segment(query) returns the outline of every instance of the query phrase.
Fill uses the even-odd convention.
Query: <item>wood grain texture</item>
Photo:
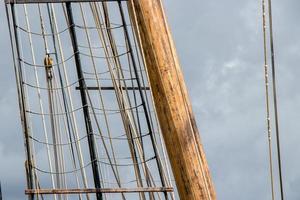
[[[140,38],[140,42],[145,59],[151,87],[160,124],[176,182],[176,183],[181,200],[215,200],[216,196],[209,171],[208,165],[205,156],[196,124],[185,83],[169,28],[167,24],[162,5],[160,0],[129,0],[129,10],[131,14],[132,21],[136,21],[135,30]]]

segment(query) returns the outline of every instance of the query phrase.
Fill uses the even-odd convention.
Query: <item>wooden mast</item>
[[[149,76],[151,87],[160,124],[173,171],[180,198],[182,200],[215,200],[216,196],[209,171],[207,163],[196,124],[185,84],[173,41],[167,24],[162,5],[161,0],[129,0],[129,10],[132,20],[135,24],[135,29],[136,33],[139,37]]]

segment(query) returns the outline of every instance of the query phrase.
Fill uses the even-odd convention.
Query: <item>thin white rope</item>
[[[103,114],[105,123],[105,126],[107,130],[108,136],[110,138],[112,138],[110,129],[109,122],[107,116],[107,114],[104,108],[105,108],[105,105],[102,93],[100,89],[101,84],[100,84],[99,72],[97,72],[96,65],[94,58],[98,58],[93,55],[93,51],[90,37],[89,32],[86,28],[85,30],[86,36],[88,43],[88,45],[90,52],[92,63],[93,68],[94,72],[94,76],[96,77],[96,84],[99,89],[98,92],[98,94],[101,106],[103,110]],[[113,143],[111,139],[109,139],[110,148],[111,150],[113,159],[115,163],[117,162]],[[84,22],[84,26],[86,26],[86,18],[82,8],[82,6],[81,5],[81,9],[82,17]],[[117,165],[116,168],[116,173],[118,180],[119,178],[118,182],[121,182],[120,179],[119,171]],[[107,57],[106,55],[105,59],[114,58],[112,57]],[[107,70],[110,71],[111,71],[111,69]],[[113,79],[112,77],[111,80]],[[108,31],[108,28],[107,29]],[[121,185],[120,186],[121,188]]]
[[[28,34],[31,55],[33,63],[37,63],[36,62],[35,52],[33,46],[33,42],[32,38],[30,34]],[[49,142],[47,130],[45,117],[43,115],[42,117],[42,121],[43,129],[45,140],[47,143]],[[53,171],[50,149],[49,145],[46,145],[47,155],[49,168],[51,172]],[[39,104],[39,108],[42,113],[44,112],[44,108],[43,103],[41,96],[41,92],[40,89],[37,89],[38,98]],[[23,5],[25,16],[26,22],[26,26],[29,31],[31,30],[31,28],[28,16],[27,6],[25,5]],[[40,84],[40,83],[37,70],[34,66],[34,68],[35,82],[38,87]],[[54,180],[54,176],[52,174],[51,177],[51,182],[53,187],[55,188]],[[56,200],[56,196],[54,196],[54,199]]]
[[[269,164],[269,170],[270,176],[271,192],[272,200],[275,200],[274,182],[273,167],[273,160],[272,153],[273,155],[271,132],[271,127],[270,106],[269,85],[269,68],[268,63],[267,36],[267,23],[266,14],[267,16],[266,9],[266,1],[262,0],[262,11],[263,39],[264,59],[264,70],[265,86],[266,116],[267,134],[268,140],[268,144]]]
[[[79,140],[79,136],[78,127],[76,121],[77,121],[76,116],[74,112],[72,112],[70,116],[70,120],[71,120],[74,131],[75,139],[76,143],[75,144],[77,155],[77,156],[81,170],[80,170],[84,187],[84,188],[88,188],[88,180],[87,178],[85,169],[83,168],[84,162],[82,151],[82,148]],[[51,5],[51,10],[53,19],[54,27],[55,32],[57,32],[58,28],[55,9],[53,5]],[[67,95],[68,101],[70,105],[71,110],[74,110],[73,100],[71,90],[69,86],[67,89]],[[58,36],[56,37],[58,42],[59,52],[62,61],[63,59],[64,61],[64,54],[61,40],[60,35],[56,35]],[[64,78],[65,78],[66,85],[69,85],[69,81],[68,74],[65,63],[63,61],[62,65]],[[89,198],[89,194],[87,194],[86,196],[88,200]],[[62,5],[63,10],[64,10],[64,6]],[[67,20],[66,16],[65,14],[65,19]]]
[[[110,59],[107,59],[107,62],[111,77],[113,85],[115,89],[115,92],[119,107],[120,107],[120,110],[125,110],[127,104],[124,102],[122,102],[122,93],[120,94],[118,81],[116,81],[116,76],[115,74],[116,72],[112,66]],[[103,31],[98,29],[98,34],[101,41],[102,45],[104,48],[105,55],[109,58],[117,58],[114,56],[109,56],[109,52],[110,52],[107,47],[105,40],[108,36],[105,37]],[[98,10],[96,5],[93,7],[91,7],[94,18],[96,25],[96,26],[100,23],[102,23],[98,21],[102,20],[103,22],[102,15],[99,14],[99,8]],[[121,115],[122,117],[123,123],[126,123],[126,119],[124,117],[124,112],[121,111]],[[124,125],[124,127],[127,134],[129,132],[128,127],[128,126]],[[130,147],[131,151],[132,158],[134,158],[134,156],[132,152],[132,147]],[[141,186],[141,181],[138,181],[138,186]],[[117,70],[121,68],[117,65],[115,68],[116,68]],[[134,166],[136,174],[137,174],[137,170],[136,166]],[[130,141],[128,144],[130,145]],[[117,64],[116,62],[113,63]],[[111,54],[113,54],[112,51]],[[138,176],[137,179],[139,179]],[[130,126],[131,124],[128,125]]]

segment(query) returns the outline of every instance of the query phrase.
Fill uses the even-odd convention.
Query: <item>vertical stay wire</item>
[[[105,45],[110,47],[110,52],[107,48],[107,53],[111,53],[114,58],[112,62],[117,70],[117,74],[111,73],[111,76],[113,80],[113,84],[115,88],[115,93],[118,100],[118,104],[121,109],[128,107],[132,107],[132,105],[129,96],[128,97],[127,85],[125,81],[123,81],[124,87],[125,85],[125,90],[121,92],[118,88],[123,82],[115,80],[120,80],[125,78],[122,69],[122,65],[119,59],[115,56],[118,55],[118,51],[117,46],[113,34],[110,30],[111,25],[109,13],[108,9],[108,5],[105,3],[101,3],[102,11],[102,17],[99,11],[101,11],[100,7],[95,7],[96,12],[99,16],[100,19],[105,26],[106,29],[107,30],[101,33],[106,35],[106,40]],[[139,133],[136,127],[135,119],[132,111],[121,111],[121,115],[125,131],[128,138],[128,143],[133,164],[134,163],[138,163],[138,158],[139,150],[137,150],[138,146],[134,142],[133,138],[139,136]],[[141,171],[139,165],[133,165],[136,178],[137,186],[139,187],[143,187],[143,184],[141,175]],[[141,194],[141,199],[145,199],[144,194]],[[146,174],[148,175],[148,170],[145,170]],[[146,175],[146,180],[148,180],[148,176]],[[142,159],[144,163],[144,156]],[[143,148],[142,149],[143,152]]]
[[[107,58],[108,59],[106,59],[112,80],[115,89],[116,97],[118,104],[122,111],[121,114],[122,119],[126,133],[128,138],[133,138],[131,134],[134,134],[134,138],[138,136],[137,131],[136,133],[134,122],[131,116],[130,112],[126,111],[126,105],[130,104],[126,98],[120,90],[119,84],[120,84],[117,80],[116,76],[113,70],[111,65],[113,65],[110,60],[109,57],[113,58],[114,63],[120,74],[121,69],[120,62],[116,59],[116,55],[118,55],[116,48],[113,41],[111,40],[113,39],[110,34],[111,33],[107,31],[108,27],[105,26],[106,31],[102,31],[101,25],[104,20],[108,20],[108,15],[106,15],[102,17],[100,13],[100,9],[95,5],[100,5],[98,4],[91,4],[91,9],[94,16],[94,19],[97,27],[99,27],[98,32],[99,38],[104,48],[104,52]],[[144,159],[144,157],[141,157],[143,163],[142,166],[147,173],[148,169],[147,164]],[[129,143],[131,153],[133,153],[134,154],[135,148]],[[138,152],[140,153],[141,149],[137,141]],[[135,155],[131,155],[133,159],[135,159]],[[109,51],[108,47],[110,47],[112,51]],[[126,94],[129,91],[125,90]],[[135,169],[138,166],[134,165]],[[111,57],[110,54],[114,54]],[[111,25],[107,24],[105,24],[109,26]],[[106,44],[109,43],[110,45]],[[136,161],[133,162],[136,163]]]
[[[99,170],[98,163],[98,155],[96,152],[97,144],[96,146],[92,124],[91,119],[88,107],[88,92],[86,92],[86,83],[83,74],[81,63],[81,59],[79,55],[79,51],[77,42],[77,35],[74,26],[75,24],[73,16],[73,11],[72,6],[70,2],[66,3],[65,3],[68,22],[68,24],[70,27],[70,34],[72,45],[73,51],[75,55],[75,62],[78,80],[80,78],[79,85],[81,88],[80,92],[81,98],[81,102],[84,107],[83,111],[86,129],[86,131],[88,135],[88,139],[90,158],[92,163],[92,167],[94,180],[94,184],[96,188],[101,188],[101,184],[100,179],[101,171]],[[96,193],[97,200],[101,200],[104,198],[103,197],[102,193]]]
[[[102,28],[102,23],[98,20],[100,20],[100,15],[96,8],[96,4],[94,3],[90,3],[90,7],[93,17],[93,19],[97,28],[97,33],[98,31],[99,38],[104,38]],[[118,187],[121,187],[121,182],[119,176],[118,168],[114,167],[111,156],[110,155],[108,149],[104,140],[102,136],[101,139],[103,146],[108,157],[108,160],[111,166],[110,166],[115,178],[117,182]],[[104,48],[103,48],[110,73],[112,73],[113,70],[110,63],[108,58],[110,57],[107,50],[107,46],[109,46],[105,43],[104,39],[102,40],[100,39],[101,42]],[[102,134],[99,123],[96,117],[95,112],[92,106],[91,105],[93,115],[100,134]],[[98,73],[97,72],[94,68],[94,74]],[[122,193],[122,198],[126,198],[125,197]],[[92,102],[90,98],[90,104],[92,105]],[[116,79],[112,77],[112,81]],[[115,86],[115,91],[117,91],[116,87]],[[88,94],[89,96],[89,91]]]
[[[28,33],[28,37],[30,49],[31,57],[33,64],[36,65],[36,58],[34,48],[32,35]],[[28,15],[27,6],[28,5],[23,5],[24,12],[26,24],[26,27],[29,33],[31,30],[31,26]],[[44,109],[43,102],[41,96],[41,92],[39,88],[37,88],[37,93],[39,105],[39,109],[41,113],[44,113]],[[48,135],[47,131],[46,124],[45,116],[42,116],[42,123],[43,131],[46,142],[48,142]],[[50,150],[49,145],[46,145],[47,155],[48,161],[48,165],[51,172],[53,171],[53,169],[51,159]],[[40,82],[36,66],[34,66],[35,82],[38,87],[40,86]],[[54,177],[52,174],[51,177],[51,181],[53,188],[55,185],[54,181]],[[56,196],[54,196],[54,199],[56,199]]]
[[[20,55],[20,49],[19,38],[16,26],[17,23],[16,18],[15,8],[14,5],[11,5],[12,22],[10,22],[10,19],[8,13],[9,13],[7,5],[6,4],[6,8],[7,18],[9,26],[13,25],[13,28],[9,27],[10,38],[12,47],[14,47],[15,47],[15,50],[12,48],[12,53],[14,64],[14,68],[18,95],[20,114],[24,135],[24,142],[26,157],[27,159],[26,164],[27,186],[29,188],[33,189],[34,185],[33,184],[33,169],[34,161],[29,138],[30,134],[28,127],[27,116],[25,110],[26,110],[26,106],[24,92],[24,87],[22,84],[23,77],[21,68]],[[30,195],[29,197],[28,195],[28,200],[32,200],[34,199],[34,195]]]
[[[116,157],[113,143],[111,138],[112,136],[110,129],[107,115],[105,109],[104,99],[101,90],[98,90],[98,93],[99,101],[103,110],[105,125],[108,134],[110,139],[109,140],[109,146],[112,153],[112,158],[115,164],[117,161]],[[100,83],[96,67],[96,63],[93,55],[94,53],[91,46],[92,42],[90,34],[88,29],[86,28],[84,30],[86,39],[88,44],[89,50],[89,52],[91,56],[91,60],[94,72],[96,79],[96,83],[98,88],[100,88]],[[85,28],[86,26],[87,27],[86,15],[82,4],[79,5],[80,9],[81,17]],[[120,175],[119,173],[118,166],[116,165],[114,170],[114,174],[119,186],[120,188],[121,186]],[[122,193],[122,198],[125,199],[124,193],[123,195]],[[98,132],[101,133],[101,131]],[[109,156],[109,154],[106,155]],[[104,186],[104,181],[103,184]]]
[[[51,80],[46,77],[47,78],[48,96],[48,103],[50,114],[50,129],[52,133],[52,137],[54,144],[56,144],[60,142],[59,138],[61,137],[57,129],[58,125],[57,126],[57,121],[54,115],[55,113],[55,103],[53,102],[52,87],[52,80]],[[56,174],[56,187],[58,188],[65,187],[65,185],[63,181],[64,174],[61,173],[65,170],[63,170],[63,164],[64,162],[61,150],[61,147],[55,145],[53,149],[54,165],[55,170]],[[46,28],[45,19],[43,15],[43,12],[42,5],[38,4],[38,11],[40,22],[40,26],[42,33],[43,44],[44,44],[45,55],[49,56],[50,52],[49,46],[48,39],[46,36]],[[62,195],[57,195],[58,199],[60,200],[62,199]],[[46,70],[47,66],[45,66]]]
[[[109,59],[107,58],[111,57],[109,55],[108,45],[106,39],[106,38],[104,35],[104,31],[100,28],[102,23],[101,20],[103,20],[100,13],[97,8],[96,4],[90,4],[93,15],[94,20],[97,27],[99,27],[98,32],[99,38],[104,48],[104,52],[106,56],[107,59],[106,59],[109,69],[111,76],[113,81],[112,82],[114,86],[117,100],[119,105],[121,109],[122,110],[126,111],[125,110],[127,103],[123,102],[124,99],[120,96],[122,96],[119,91],[119,86],[117,83],[113,69],[111,65],[112,65]],[[122,119],[124,124],[127,124],[127,121],[131,121],[129,120],[125,120],[124,122],[124,116],[127,115],[126,112],[121,111],[123,112],[121,112]],[[115,61],[115,56],[112,56],[114,59]],[[113,46],[110,47],[113,48]],[[131,123],[131,122],[129,123],[130,125]],[[132,150],[132,148],[129,149]],[[134,163],[136,162],[135,160]]]
[[[270,110],[270,104],[269,85],[269,74],[267,54],[267,37],[266,10],[266,1],[262,0],[262,9],[263,15],[262,13],[263,20],[262,18],[263,24],[263,38],[264,58],[264,70],[265,86],[266,114],[268,142],[269,160],[270,179],[271,183],[271,190],[272,200],[276,199],[275,198],[274,189],[274,183],[273,168],[272,149],[271,127]]]
[[[282,179],[282,163],[281,159],[280,140],[279,121],[279,117],[277,99],[277,95],[276,76],[275,57],[274,43],[273,28],[272,9],[272,1],[268,0],[269,18],[270,41],[271,57],[272,71],[273,99],[274,105],[275,123],[275,127],[277,143],[277,152],[278,162],[279,178],[280,188],[281,200],[284,200],[283,177]]]
[[[59,82],[62,88],[61,91],[62,94],[63,108],[60,108],[65,110],[66,114],[64,122],[65,122],[65,127],[66,125],[68,126],[64,128],[68,134],[68,138],[70,142],[70,144],[69,148],[73,166],[74,171],[77,167],[75,155],[75,149],[73,143],[72,137],[73,135],[75,142],[76,140],[74,131],[74,127],[72,125],[72,118],[69,112],[70,110],[68,103],[67,94],[63,87],[64,84],[61,70],[61,66],[60,68],[59,64],[57,69],[59,78]],[[59,34],[55,34],[57,33],[57,26],[55,14],[53,5],[47,4],[47,9],[49,20],[51,31],[53,46],[55,54],[56,62],[57,63],[59,63],[58,52],[58,48],[60,48],[59,41]],[[77,172],[75,172],[76,181],[77,187],[80,187],[79,180]],[[86,188],[86,184],[85,175],[82,174],[83,176],[84,187]],[[79,195],[79,199],[82,199],[82,195],[80,193]],[[89,195],[87,193],[85,198],[89,199]],[[66,183],[65,187],[67,187],[67,181],[65,181]],[[83,173],[83,170],[81,170],[81,173]],[[58,96],[58,100],[59,102],[59,98]]]
[[[82,149],[81,145],[79,141],[79,134],[76,116],[74,112],[72,112],[70,117],[72,122],[72,128],[75,139],[75,145],[77,154],[77,158],[79,163],[81,174],[82,179],[84,188],[88,188],[88,181],[84,167],[84,162],[82,153]],[[62,47],[62,42],[59,34],[58,33],[58,28],[56,16],[54,7],[55,6],[51,5],[51,12],[53,20],[55,33],[57,38],[58,47],[61,60],[65,60],[64,57],[64,53]],[[67,95],[66,95],[70,104],[70,110],[74,110],[72,95],[70,88],[71,87],[67,87]],[[69,79],[68,74],[66,70],[66,63],[62,61],[62,66],[63,70],[64,78],[66,82],[66,85],[69,85]],[[89,200],[89,194],[86,194],[87,199]],[[67,23],[66,15],[64,15],[66,21]],[[62,9],[64,8],[62,3]]]

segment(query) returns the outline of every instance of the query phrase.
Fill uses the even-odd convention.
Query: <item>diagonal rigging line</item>
[[[135,120],[132,111],[130,112],[122,112],[121,114],[124,125],[124,127],[127,132],[127,137],[132,139],[133,135],[137,136],[138,132],[136,128]],[[114,78],[115,81],[112,83],[115,85],[116,89],[116,96],[120,107],[122,108],[127,104],[131,105],[130,99],[129,99],[127,90],[125,90],[125,96],[123,96],[123,91],[121,91],[120,92],[118,85],[122,83],[115,80],[117,80],[118,79]],[[118,55],[118,50],[117,50],[115,42],[111,32],[107,30],[107,40],[111,47],[111,54],[116,55]],[[124,76],[123,71],[122,64],[121,66],[120,61],[117,56],[114,60],[114,64],[116,65],[118,70],[116,75],[114,73],[110,74],[114,77],[117,76],[119,78]],[[135,143],[132,141],[127,144],[129,145],[133,161],[137,160],[137,154],[138,152],[141,156],[141,150],[140,148],[137,152]],[[143,186],[141,180],[141,175],[140,170],[138,166],[134,166],[136,176],[137,176],[138,183],[137,181],[138,187]],[[107,26],[110,26],[110,21],[108,16],[107,9],[106,5],[103,4],[102,7],[104,12],[105,18],[105,22]],[[145,162],[145,165],[142,166],[146,174],[148,174],[147,166]],[[124,97],[128,97],[127,101]],[[142,199],[144,199],[145,198],[143,194]],[[126,83],[124,82],[125,87],[126,87]],[[147,179],[148,181],[148,177],[147,175]],[[142,159],[144,159],[143,156]]]
[[[35,65],[36,62],[35,53],[34,49],[33,42],[31,34],[28,33],[29,42],[30,44],[31,54],[32,60]],[[28,16],[27,6],[25,5],[23,5],[25,15],[26,23],[27,30],[30,32],[31,28],[30,22]],[[39,100],[39,108],[41,112],[44,112],[43,102],[41,98],[41,93],[40,89],[37,89],[37,92]],[[53,170],[52,165],[52,163],[50,155],[50,150],[48,145],[46,145],[47,152],[48,164],[51,172]],[[45,118],[46,117],[42,116],[43,130],[46,141],[48,141],[48,137]],[[40,83],[37,71],[37,68],[34,66],[35,81],[37,86],[39,86]],[[54,176],[51,175],[51,180],[53,187],[55,187],[54,180]],[[54,199],[56,199],[56,196],[54,196]],[[40,23],[42,23],[41,21]]]
[[[19,32],[23,31],[28,35],[29,43],[21,47],[21,51],[30,48],[31,59],[27,61],[25,53],[23,58],[18,56],[16,62],[19,62],[25,72],[30,77],[28,81],[25,76],[18,81],[18,86],[26,88],[25,93],[30,89],[23,101],[28,104],[28,108],[24,107],[24,115],[28,115],[29,123],[33,124],[29,127],[36,132],[45,135],[43,139],[35,135],[28,136],[33,145],[40,143],[46,148],[50,165],[44,170],[37,168],[34,162],[30,165],[34,171],[46,172],[51,178],[53,189],[70,187],[66,173],[74,173],[78,188],[82,187],[89,188],[85,168],[94,162],[110,166],[119,187],[122,183],[121,178],[125,177],[117,167],[130,166],[135,170],[135,181],[141,187],[150,187],[159,184],[154,174],[159,169],[162,183],[167,178],[164,174],[167,166],[161,164],[160,150],[155,138],[158,133],[153,122],[147,91],[141,90],[146,84],[144,79],[147,75],[139,55],[140,51],[136,42],[132,46],[131,39],[136,40],[132,25],[126,25],[122,4],[114,4],[119,7],[119,14],[122,20],[117,30],[124,35],[125,46],[121,47],[117,44],[118,38],[113,32],[114,27],[109,18],[116,13],[111,13],[107,3],[89,3],[92,16],[89,20],[93,20],[105,54],[104,58],[107,63],[104,67],[109,68],[106,72],[111,77],[102,78],[97,66],[100,57],[95,55],[92,45],[94,38],[90,38],[90,28],[85,20],[85,14],[87,10],[82,8],[83,29],[88,43],[89,54],[84,55],[93,63],[91,71],[82,72],[93,78],[77,78],[77,81],[70,84],[68,74],[72,77],[71,68],[66,69],[67,62],[77,55],[85,56],[76,49],[71,57],[64,59],[65,50],[62,46],[67,46],[68,40],[62,40],[62,33],[70,29],[74,29],[77,25],[68,21],[66,6],[61,4],[65,17],[67,30],[59,31],[54,8],[54,4],[38,4],[39,22],[41,33],[35,34],[31,29],[28,16],[23,19],[29,22],[23,27],[16,26]],[[73,85],[82,81],[83,79],[93,82],[100,88],[100,81],[107,80],[112,82],[117,103],[117,109],[110,109],[104,105],[101,88],[97,92],[98,98],[89,94],[85,84],[82,88],[87,94],[88,102],[77,109],[72,104],[73,99],[71,90]],[[45,74],[47,65],[37,64],[35,56],[35,48],[33,44],[32,35],[38,35],[43,43],[39,44],[42,51],[38,55],[44,55],[49,58],[51,51],[55,62],[51,67],[52,71],[52,77],[47,79],[47,86],[41,86],[42,81],[39,69]],[[97,125],[98,132],[91,132],[83,137],[79,136],[80,132],[77,128],[76,116],[81,109],[87,109],[89,114],[93,115],[93,124]],[[80,142],[91,136],[97,136],[97,140],[102,140],[102,144],[96,144],[96,158],[89,163],[84,165]],[[128,145],[131,163],[119,163],[120,158],[114,156],[117,146],[113,140],[119,140]],[[112,127],[107,117],[113,112],[120,115],[125,134],[118,136],[111,135]],[[107,156],[108,162],[98,160],[99,153],[97,148],[101,148]],[[161,199],[161,194],[149,193],[150,200]],[[68,195],[64,194],[53,195],[53,199],[68,199]],[[35,183],[34,187],[40,190],[38,174],[34,174]],[[152,144],[153,157],[149,158],[149,150],[146,145]],[[33,93],[37,93],[37,104],[30,98]],[[130,86],[136,87],[138,83],[139,90],[130,91]],[[138,194],[141,200],[148,199],[142,194]],[[107,119],[100,123],[101,114]],[[77,172],[81,172],[81,181],[77,176]],[[64,145],[70,152],[62,151]],[[142,123],[145,116],[147,120],[147,124]],[[151,159],[158,163],[152,163],[147,164]],[[40,125],[38,132],[34,125]],[[43,100],[49,107],[43,106]],[[36,153],[33,146],[33,157]],[[107,176],[112,172],[107,170]],[[65,168],[72,168],[67,172]],[[107,132],[103,130],[106,125]],[[72,163],[68,164],[69,158]],[[31,77],[34,82],[29,81]],[[98,101],[101,106],[96,105]],[[40,122],[34,120],[39,118]],[[84,198],[79,195],[79,199]],[[34,73],[30,74],[31,69]]]
[[[121,90],[120,92],[117,88],[119,87],[116,87],[117,91],[116,89],[116,92],[119,93],[119,97],[118,96],[119,100],[121,100],[120,104],[121,102],[120,106],[122,106],[124,99],[122,101],[122,99],[123,97],[121,96],[123,96]],[[111,46],[113,47],[113,45],[114,47],[113,42]],[[115,63],[118,63],[118,61],[115,61]],[[117,82],[114,82],[114,84],[117,84]],[[127,112],[123,113],[126,114],[124,116],[128,115],[125,113]],[[109,41],[112,42],[112,40]],[[120,97],[121,97],[122,97],[121,99]]]
[[[274,39],[273,32],[273,28],[272,9],[272,1],[268,0],[269,18],[269,27],[271,56],[272,74],[273,95],[273,96],[275,120],[275,125],[277,150],[278,165],[279,179],[280,190],[281,200],[284,200],[284,190],[283,186],[282,169],[281,153],[280,144],[280,139],[279,120],[278,104],[277,95],[276,76],[275,58]]]
[[[56,63],[59,63],[59,58],[57,52],[58,52],[57,48],[60,48],[60,45],[56,42],[60,40],[59,39],[60,34],[58,34],[55,12],[53,5],[51,5],[47,4],[47,9],[48,15],[50,22],[51,32],[54,49],[56,53],[55,55],[56,61]],[[65,130],[67,130],[68,134],[68,138],[70,142],[69,149],[72,156],[72,163],[74,168],[77,168],[74,145],[72,136],[74,136],[74,128],[72,125],[72,120],[71,115],[67,114],[65,115],[67,120],[64,120]],[[65,91],[65,87],[63,87],[63,79],[61,69],[59,65],[58,70],[60,84],[62,89],[61,90],[63,102],[63,106],[66,113],[69,111],[69,107],[67,99],[67,94]],[[79,180],[77,173],[76,174],[76,179],[77,187],[80,187]],[[77,146],[77,142],[75,138],[75,149]],[[87,194],[86,196],[88,200],[89,199],[89,195]],[[86,182],[84,179],[85,178],[83,175],[83,181]],[[80,170],[82,175],[83,172],[84,171]],[[86,183],[84,183],[85,188],[86,187]],[[79,197],[80,197],[81,200],[81,194]]]
[[[263,24],[263,34],[264,62],[264,70],[265,84],[266,112],[267,128],[268,140],[269,160],[270,179],[271,183],[271,190],[272,200],[275,200],[274,187],[273,167],[272,150],[271,128],[270,109],[270,104],[269,85],[269,71],[268,67],[267,50],[267,32],[266,27],[267,29],[266,18],[266,1],[262,0],[262,6],[263,16],[262,14],[263,20],[262,18]]]
[[[73,131],[75,141],[78,141],[79,139],[78,127],[76,121],[76,116],[74,112],[70,114],[70,117],[72,122],[74,133]],[[82,168],[84,162],[83,159],[81,144],[78,142],[76,142],[75,145],[77,151],[77,155],[80,167]],[[57,41],[59,49],[61,60],[64,60],[64,53],[62,48],[62,44],[61,40],[60,35],[57,35]],[[69,87],[67,87],[67,95],[69,103],[70,101],[70,107],[72,111],[74,109],[72,97],[72,94]],[[85,170],[81,170],[81,175],[83,182],[84,188],[87,188],[88,186],[88,181]],[[56,22],[56,17],[54,7],[55,6],[51,5],[51,9],[53,16],[54,27],[57,33],[58,27],[58,26]],[[62,63],[64,77],[67,85],[69,85],[69,81],[68,74],[66,70],[66,66],[65,63]],[[66,15],[64,15],[65,17],[66,22],[68,25],[68,21]],[[86,196],[88,200],[89,200],[89,195],[87,194]],[[64,11],[64,7],[62,3],[61,5]],[[81,81],[79,78],[78,81]]]
[[[107,56],[109,56],[109,52],[110,52],[107,47],[109,46],[105,43],[107,43],[106,38],[104,35],[104,33],[101,29],[101,31],[98,30],[99,37],[101,40],[102,44],[105,48],[104,47],[104,51]],[[94,6],[91,7],[92,10],[94,15],[95,23],[96,23],[100,24],[99,20],[103,19],[102,18],[100,14],[99,15],[99,10],[95,3]],[[111,73],[110,73],[112,77],[113,82],[114,86],[116,83],[116,79],[113,71],[112,70],[111,61],[110,63],[108,59],[107,62],[107,63]],[[118,97],[119,91],[116,86],[116,96],[119,103],[120,97],[119,95]],[[121,116],[124,116],[123,113],[124,112],[121,112]],[[107,15],[105,19],[108,20],[108,16]],[[112,50],[114,46],[112,44],[111,46]],[[123,110],[122,104],[121,107]],[[118,62],[114,62],[115,64]],[[114,59],[116,59],[115,56]],[[135,168],[137,167],[135,166],[134,166]]]
[[[100,83],[98,79],[98,75],[97,73],[95,61],[93,55],[93,50],[91,47],[91,41],[89,31],[86,27],[85,29],[85,35],[88,42],[89,50],[90,56],[91,54],[91,59],[94,72],[95,73],[97,86],[100,87]],[[111,136],[111,134],[110,129],[108,124],[108,120],[105,109],[103,108],[105,107],[102,94],[100,90],[98,92],[99,101],[100,100],[104,115],[105,124],[110,138]],[[120,176],[118,171],[118,167],[116,165],[115,168],[112,166],[111,166],[114,172],[115,177],[118,183],[119,181],[120,183]],[[112,140],[109,140],[110,148],[112,152],[113,160],[115,163],[117,162],[113,145]],[[82,4],[80,4],[80,8],[81,14],[83,21],[85,28],[86,26],[86,18],[85,13],[84,13]],[[105,142],[102,138],[103,145],[106,146]],[[122,194],[123,199],[125,199],[125,198]],[[107,155],[108,156],[109,156],[108,152]],[[121,185],[118,186],[121,187]],[[100,133],[100,128],[99,131]],[[88,95],[89,97],[89,94]],[[106,150],[106,147],[105,148]],[[110,162],[111,164],[111,161]]]

